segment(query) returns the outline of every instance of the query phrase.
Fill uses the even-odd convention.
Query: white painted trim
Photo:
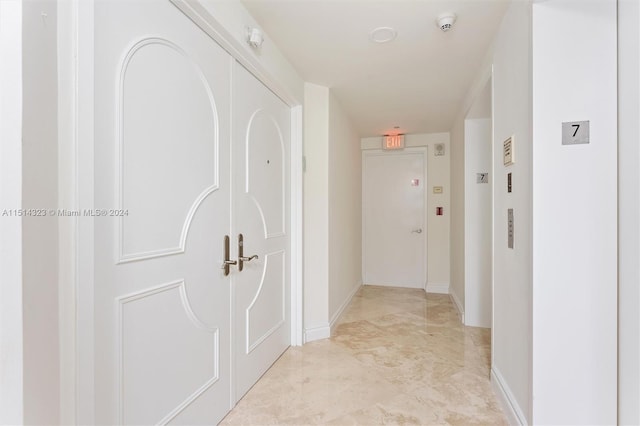
[[[460,300],[456,293],[454,291],[450,291],[449,295],[460,317],[462,325],[463,324],[465,324],[465,314],[463,305]]]
[[[24,424],[24,390],[23,334],[22,261],[22,216],[2,217],[0,224],[0,269],[1,273],[0,286],[0,424]],[[22,205],[22,84],[22,40],[23,4],[19,1],[0,1],[0,92],[0,184],[0,204],[3,209],[20,209]]]
[[[425,290],[427,293],[444,294],[449,294],[450,292],[450,288],[449,283],[427,283]]]
[[[491,366],[495,365],[495,360],[494,358],[496,341],[495,334],[495,297],[496,241],[494,233],[492,231],[491,246]],[[494,69],[494,65],[492,63],[490,67],[491,97],[491,106],[492,148],[492,157],[491,176],[496,176],[496,163],[494,159],[494,144],[493,142],[496,117],[495,111],[496,105]],[[491,217],[492,225],[495,233],[496,219],[495,203],[496,197],[496,190],[495,179],[491,179],[491,194],[492,200]],[[532,365],[531,352],[530,352],[528,361],[529,369],[529,379],[531,384],[532,376],[531,369]],[[463,325],[464,323],[464,310],[463,312]]]
[[[77,118],[78,118],[76,93],[77,83],[77,33],[78,25],[76,0],[57,3],[58,57],[58,208],[79,211],[76,187],[77,179]],[[69,218],[59,221],[58,271],[59,295],[58,301],[59,305],[60,383],[60,424],[76,424],[77,352],[76,319],[77,251],[77,233],[78,227],[77,218]]]
[[[424,185],[423,202],[424,234],[425,234],[424,241],[424,268],[423,279],[425,292],[426,292],[429,284],[428,282],[429,278],[429,242],[430,236],[429,227],[430,223],[429,204],[430,195],[428,190],[430,181],[429,178],[429,149],[434,147],[426,146],[419,148],[423,150],[423,177]],[[447,294],[449,291],[449,284],[447,284]]]
[[[344,312],[348,307],[350,305],[353,298],[358,291],[362,286],[362,282],[359,282],[351,291],[342,304],[334,314],[330,321],[330,334],[333,335],[335,327],[338,323]]]
[[[514,396],[503,377],[495,367],[492,367],[491,372],[491,383],[495,393],[499,400],[507,417],[508,423],[511,425],[528,425],[526,417],[519,406]]]
[[[304,338],[304,343],[308,343],[317,340],[325,339],[330,337],[331,333],[331,328],[329,323],[326,323],[315,327],[307,328],[305,329]]]
[[[74,6],[74,37],[76,84],[73,101],[75,128],[74,141],[75,155],[72,160],[76,165],[76,174],[73,181],[78,210],[94,209],[94,36],[94,1],[76,0]],[[76,223],[75,272],[75,308],[77,321],[75,330],[76,336],[76,381],[75,412],[76,424],[95,424],[95,418],[94,317],[94,219],[90,217],[80,217]]]
[[[291,313],[291,346],[300,346],[304,343],[303,314],[304,299],[303,258],[304,254],[303,237],[303,205],[304,201],[303,193],[303,106],[296,106],[291,109],[291,147],[290,151],[291,157],[290,181],[291,189],[291,246],[290,250],[291,256],[291,301],[290,305]]]

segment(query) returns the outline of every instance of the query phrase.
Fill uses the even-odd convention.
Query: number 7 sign
[[[562,145],[590,144],[589,135],[589,121],[578,121],[574,122],[562,122]]]

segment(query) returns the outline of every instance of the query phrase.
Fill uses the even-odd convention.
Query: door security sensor
[[[247,41],[249,45],[253,48],[257,49],[258,48],[263,44],[264,40],[263,34],[262,33],[259,29],[255,28],[247,28]]]
[[[451,29],[457,18],[455,14],[450,12],[449,12],[439,15],[436,21],[439,28],[444,32],[446,32]]]

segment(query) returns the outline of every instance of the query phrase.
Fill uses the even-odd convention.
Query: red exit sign
[[[403,149],[405,145],[404,142],[404,135],[398,134],[400,135],[388,135],[384,136],[383,149],[388,150]]]

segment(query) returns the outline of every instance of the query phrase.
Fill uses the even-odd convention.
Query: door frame
[[[71,0],[59,6],[59,19],[67,25],[59,26],[60,54],[60,77],[59,160],[71,170],[62,171],[59,185],[60,197],[68,205],[60,206],[78,211],[94,208],[94,92],[94,0]],[[70,225],[59,230],[69,242],[68,246],[60,250],[59,270],[61,296],[59,302],[60,309],[61,383],[61,424],[95,424],[94,381],[94,225],[92,217],[79,217]],[[291,280],[291,346],[303,345],[303,286],[302,253],[303,193],[302,150],[303,144],[302,121],[302,105],[248,49],[196,0],[166,0],[172,3],[260,81],[291,108],[290,191]]]
[[[427,191],[428,185],[428,150],[426,146],[418,147],[408,147],[401,150],[394,151],[390,151],[379,149],[372,149],[362,150],[362,184],[363,188],[362,195],[362,254],[361,271],[363,278],[365,275],[364,266],[364,262],[366,250],[365,237],[365,219],[364,211],[366,204],[364,187],[365,183],[365,160],[367,157],[380,156],[389,156],[410,153],[422,154],[423,158],[424,176],[423,175],[424,189],[423,199],[424,239],[424,261],[423,284],[422,288],[426,291],[428,280],[428,240],[429,236],[428,227],[429,222],[428,205],[428,195]]]
[[[0,269],[2,276],[0,283],[0,357],[2,361],[2,376],[0,382],[0,424],[24,424],[24,387],[23,336],[26,332],[23,328],[22,265],[22,216],[3,217],[0,229],[2,256],[0,256]],[[23,46],[22,41],[23,4],[18,2],[0,2],[0,60],[3,64],[0,74],[0,111],[2,115],[0,122],[0,137],[2,141],[0,161],[0,202],[3,208],[21,209],[22,205],[22,114],[22,69]]]

